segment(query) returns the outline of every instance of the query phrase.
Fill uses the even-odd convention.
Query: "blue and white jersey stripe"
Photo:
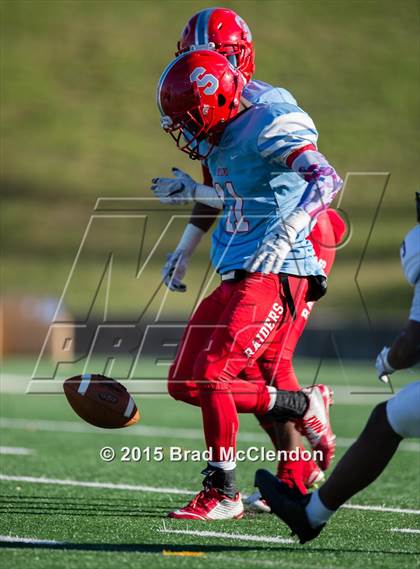
[[[273,118],[272,122],[263,128],[258,137],[257,146],[263,158],[272,161],[278,161],[285,164],[288,155],[300,147],[310,144],[316,147],[318,138],[318,134],[315,126],[310,116],[298,107],[286,104],[278,108],[278,115]]]

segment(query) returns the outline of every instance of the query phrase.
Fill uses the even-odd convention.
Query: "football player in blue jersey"
[[[187,507],[172,513],[173,517],[193,519],[224,519],[242,516],[234,480],[236,435],[238,427],[237,412],[252,412],[281,420],[294,419],[299,430],[305,434],[313,448],[322,449],[321,467],[325,470],[334,454],[334,437],[329,426],[328,411],[332,396],[326,386],[316,386],[310,391],[284,392],[242,379],[243,375],[265,356],[275,339],[277,351],[284,347],[287,325],[295,311],[295,300],[314,300],[314,284],[321,282],[324,272],[316,257],[311,243],[306,239],[311,223],[329,204],[341,187],[341,179],[316,147],[317,133],[311,118],[301,109],[290,103],[271,102],[252,104],[242,97],[244,82],[242,74],[232,67],[226,58],[214,51],[198,50],[182,54],[166,68],[158,84],[158,101],[164,129],[174,138],[179,148],[196,158],[206,160],[213,183],[213,187],[178,179],[177,183],[155,181],[155,194],[174,203],[193,199],[223,210],[213,238],[212,261],[222,280],[221,286],[200,305],[192,320],[212,325],[212,333],[207,332],[207,341],[197,355],[190,377],[179,382],[169,380],[169,392],[176,398],[201,406],[207,446],[212,452],[204,489]],[[262,367],[261,372],[270,384],[272,370]],[[175,377],[180,360],[178,356],[170,372]],[[285,397],[289,397],[290,406],[285,413]]]
[[[245,21],[232,10],[224,8],[210,8],[196,13],[186,24],[179,39],[176,56],[204,45],[206,49],[213,49],[224,55],[235,68],[240,71],[246,83],[242,95],[249,103],[268,102],[297,104],[293,96],[286,90],[252,78],[255,68],[252,35]],[[277,476],[281,480],[303,492],[323,481],[324,474],[314,460],[296,459],[296,449],[304,450],[301,437],[292,421],[277,421],[270,417],[257,415],[258,420],[271,439],[275,449],[295,453],[285,458],[283,454],[277,465]],[[249,380],[265,383],[264,375],[260,370],[261,365],[272,370],[272,385],[285,390],[300,390],[300,385],[293,366],[293,356],[300,337],[305,328],[314,303],[303,298],[301,303],[297,298],[295,317],[289,321],[286,340],[281,341],[282,350],[275,349],[273,341],[272,349],[265,351],[265,357],[246,374]],[[186,292],[186,286],[183,282],[190,258],[202,237],[215,221],[219,212],[208,204],[195,202],[191,218],[175,251],[169,255],[163,269],[163,280],[170,290],[177,292]],[[345,232],[345,222],[335,210],[328,209],[317,217],[317,222],[308,237],[314,248],[317,257],[328,275],[334,262],[336,247]],[[171,374],[170,379],[179,382],[192,375],[193,355],[202,349],[204,332],[201,326],[202,333],[188,334],[188,346],[180,345],[177,359],[176,374]],[[195,183],[188,175],[174,167],[174,179],[160,178],[153,184],[158,196],[162,191],[167,200],[170,192],[178,185]],[[246,499],[247,506],[258,511],[269,511],[269,507],[260,498],[257,490]],[[213,183],[208,169],[202,161],[204,184],[212,187]],[[172,196],[172,203],[177,203],[176,197]]]

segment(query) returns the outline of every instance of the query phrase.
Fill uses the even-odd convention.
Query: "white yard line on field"
[[[99,429],[82,422],[72,421],[62,421],[35,419],[0,417],[0,428],[33,431],[41,431],[63,433],[86,433],[91,434],[104,435],[104,430]],[[189,428],[176,428],[141,425],[134,425],[127,429],[106,430],[106,434],[119,436],[124,435],[192,440],[203,440],[203,432],[201,429]],[[243,432],[239,431],[238,438],[238,442],[260,443],[268,441],[267,436],[262,432]],[[420,443],[407,441],[403,441],[400,445],[399,450],[411,452],[420,452]],[[352,444],[355,439],[350,438],[338,437],[336,443],[338,447],[346,448]]]
[[[403,533],[412,534],[420,534],[420,529],[404,528],[391,528],[390,531],[393,532]]]
[[[35,453],[34,449],[31,449],[22,447],[18,447],[0,446],[0,455],[30,455]]]
[[[346,504],[341,507],[349,509],[361,510],[368,511],[385,512],[407,514],[411,514],[420,515],[420,510],[414,509],[409,509],[390,507],[382,506],[360,505]]]
[[[372,406],[381,401],[388,399],[393,394],[385,387],[379,387],[373,384],[372,386],[348,385],[330,385],[334,392],[334,403],[339,405]],[[22,394],[27,392],[29,383],[31,388],[30,393],[48,393],[63,394],[63,390],[62,385],[65,378],[51,379],[41,379],[31,380],[29,376],[18,374],[1,374],[0,379],[0,390],[2,393],[17,394]],[[132,394],[138,394],[141,396],[167,396],[167,379],[133,379],[121,381]]]
[[[57,479],[41,477],[19,476],[0,474],[0,480],[32,483],[39,484],[45,484],[94,488],[99,488],[120,490],[144,492],[184,495],[192,495],[194,492],[183,489],[159,487],[154,487],[142,485],[135,485],[119,483],[82,481],[67,479]]]
[[[157,530],[161,533],[170,534],[179,534],[210,538],[220,538],[238,541],[246,541],[281,544],[294,543],[294,540],[289,538],[283,538],[275,536],[265,536],[231,533],[219,532],[211,531],[189,530],[167,529],[164,525],[163,529]]]
[[[65,542],[58,541],[52,540],[46,540],[34,538],[19,537],[15,536],[10,536],[0,535],[0,542],[13,543],[20,543],[36,545],[55,545],[64,544]]]
[[[57,485],[85,487],[92,488],[99,488],[132,491],[157,493],[168,494],[189,495],[190,496],[194,494],[192,490],[173,488],[161,487],[105,482],[82,481],[69,479],[57,479],[41,477],[21,476],[14,475],[0,474],[0,480],[7,481]],[[351,509],[383,512],[420,515],[420,510],[368,505],[347,504],[342,507]]]

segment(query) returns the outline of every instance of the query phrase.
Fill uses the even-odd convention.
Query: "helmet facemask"
[[[206,126],[206,118],[210,124],[214,113],[214,108],[209,106],[201,108],[198,106],[188,111],[174,116],[174,120],[166,116],[161,118],[161,124],[165,131],[170,134],[179,149],[189,155],[191,159],[197,159],[204,160],[210,153],[214,145],[207,143],[205,146],[206,152],[200,151],[200,142],[204,141],[210,129]]]

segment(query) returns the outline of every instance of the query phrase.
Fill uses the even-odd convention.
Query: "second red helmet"
[[[245,21],[232,10],[225,8],[210,8],[201,11],[190,18],[183,30],[178,45],[177,55],[193,49],[214,49],[226,57],[234,67],[238,69],[244,76],[246,81],[250,81],[255,70],[255,55],[251,32]]]

